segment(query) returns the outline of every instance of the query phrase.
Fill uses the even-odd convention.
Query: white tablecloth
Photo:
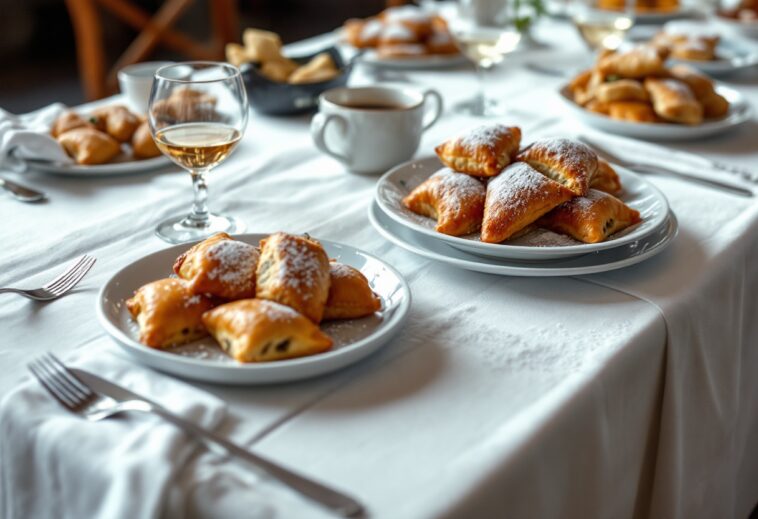
[[[238,388],[199,385],[229,403],[229,416],[220,430],[269,457],[346,490],[363,500],[374,517],[660,517],[746,517],[758,499],[758,323],[758,202],[664,177],[650,177],[667,195],[680,221],[680,235],[668,251],[643,264],[617,272],[583,278],[547,279],[506,278],[464,271],[424,260],[387,243],[369,226],[366,214],[376,178],[347,174],[338,163],[318,153],[310,141],[307,117],[277,118],[253,115],[239,150],[210,177],[210,207],[242,218],[253,232],[284,230],[345,242],[377,255],[397,267],[410,282],[414,298],[411,317],[402,333],[377,355],[336,374],[288,385]],[[25,205],[0,197],[1,239],[0,286],[37,284],[50,278],[66,261],[86,251],[99,261],[78,289],[56,303],[41,304],[1,295],[0,391],[6,393],[24,378],[24,366],[38,351],[115,350],[93,315],[97,290],[118,268],[165,245],[152,234],[157,221],[189,209],[189,176],[170,168],[161,172],[103,179],[72,179],[32,173],[17,178],[49,192],[49,204]],[[159,514],[210,517],[241,515],[317,517],[323,512],[275,483],[201,451],[169,489]],[[527,141],[542,135],[575,134],[580,127],[566,118],[553,92],[560,79],[538,75],[513,63],[500,71],[489,89],[515,109],[504,121],[522,125]],[[674,147],[758,169],[755,120],[739,131]],[[409,80],[441,89],[449,106],[474,92],[473,73],[463,69],[408,74]],[[562,48],[539,60],[569,61],[578,44],[568,27],[550,23],[537,36]],[[428,155],[438,141],[477,121],[449,113],[424,137],[418,156]],[[758,75],[754,71],[731,80],[758,106]],[[359,71],[355,83],[375,80]],[[15,496],[1,495],[3,510]]]

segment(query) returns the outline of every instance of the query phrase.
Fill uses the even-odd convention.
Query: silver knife
[[[640,162],[633,162],[622,158],[609,151],[603,146],[596,141],[581,134],[578,139],[594,149],[601,158],[631,170],[644,174],[648,173],[652,174],[656,173],[660,173],[680,178],[685,179],[694,183],[698,183],[717,188],[736,194],[749,197],[754,197],[755,193],[750,189],[733,184],[684,173],[680,171],[656,164]]]
[[[259,456],[240,446],[167,410],[162,406],[144,397],[93,374],[77,368],[69,368],[94,390],[119,402],[138,400],[146,402],[152,406],[152,412],[178,427],[191,436],[203,442],[213,451],[238,457],[263,470],[269,475],[296,491],[345,517],[364,517],[365,512],[363,506],[356,500],[340,492],[331,489],[319,483]]]
[[[9,192],[14,198],[22,202],[37,202],[45,199],[46,195],[43,193],[24,186],[4,178],[0,177],[0,188],[2,188]]]

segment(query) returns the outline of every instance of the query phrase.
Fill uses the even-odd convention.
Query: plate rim
[[[322,243],[339,248],[348,248],[354,253],[358,253],[378,262],[398,279],[402,290],[401,300],[385,325],[376,332],[344,347],[319,354],[272,362],[257,363],[220,362],[213,360],[204,360],[172,353],[147,346],[136,341],[110,320],[106,314],[105,293],[120,276],[137,262],[166,252],[174,248],[189,247],[200,241],[190,242],[169,246],[139,257],[120,268],[107,279],[100,288],[95,303],[98,321],[109,337],[136,359],[143,355],[156,358],[158,362],[171,360],[177,367],[184,366],[191,368],[206,368],[217,370],[232,371],[236,374],[255,374],[270,375],[285,370],[310,367],[346,356],[357,350],[365,348],[375,343],[385,344],[407,319],[412,301],[412,294],[407,281],[395,267],[372,254],[347,244],[325,240],[318,240]],[[264,237],[272,233],[240,233],[232,236],[236,238],[247,236]],[[252,380],[248,383],[264,383],[265,381]],[[196,378],[189,375],[183,375],[189,378]]]
[[[461,253],[471,257],[463,259],[452,258],[426,249],[416,244],[410,244],[383,228],[377,218],[376,213],[384,214],[373,200],[368,210],[368,217],[371,224],[380,235],[398,247],[425,258],[458,268],[495,275],[518,277],[563,277],[589,275],[621,269],[640,263],[664,251],[675,239],[679,233],[678,219],[671,209],[666,220],[670,229],[665,236],[655,246],[643,253],[633,257],[611,263],[602,263],[584,267],[548,267],[549,262],[536,262],[529,266],[508,264],[505,260],[503,265],[488,265],[480,262],[478,256],[456,249]],[[602,254],[609,251],[600,251],[596,254]]]
[[[520,245],[512,245],[499,243],[495,244],[480,242],[471,242],[480,244],[483,250],[509,250],[522,255],[533,255],[543,261],[556,254],[561,254],[563,258],[578,256],[619,247],[643,238],[654,232],[665,223],[670,209],[670,203],[664,193],[651,182],[639,175],[619,166],[613,165],[628,175],[650,188],[664,204],[663,214],[658,222],[642,234],[635,236],[631,233],[614,240],[602,242],[595,244],[583,244],[564,246],[553,246],[539,247]],[[459,241],[467,242],[466,253],[471,250],[469,241],[459,237],[442,234],[410,221],[406,221],[385,206],[384,202],[379,196],[379,187],[400,170],[422,162],[438,160],[436,156],[428,156],[402,163],[383,174],[377,182],[373,198],[384,213],[395,222],[434,239],[447,243],[457,248],[462,246]],[[480,251],[480,254],[493,258],[508,259],[520,259],[501,255],[496,256]],[[444,167],[440,161],[440,168]]]
[[[68,164],[43,161],[35,159],[22,158],[27,169],[59,176],[82,177],[106,177],[141,173],[154,170],[172,164],[171,160],[163,154],[147,159],[122,162],[93,165]],[[113,171],[105,171],[109,169]]]
[[[616,134],[629,135],[650,139],[673,140],[700,138],[722,131],[735,129],[751,120],[754,110],[752,105],[742,93],[735,89],[714,81],[717,92],[725,92],[736,99],[738,104],[733,113],[721,120],[705,122],[695,126],[667,123],[641,123],[618,120],[589,111],[578,105],[570,96],[568,92],[569,82],[560,84],[556,92],[563,103],[573,114],[575,118],[589,126]]]
[[[429,54],[414,58],[409,58],[387,59],[379,58],[376,53],[376,49],[368,49],[355,57],[356,62],[370,66],[402,69],[411,68],[439,69],[450,68],[468,63],[467,59],[462,53],[452,54]]]

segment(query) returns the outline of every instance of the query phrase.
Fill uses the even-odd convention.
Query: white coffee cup
[[[320,150],[341,162],[351,171],[359,173],[372,173],[383,172],[400,163],[411,159],[418,148],[422,133],[438,120],[443,110],[442,96],[435,90],[422,91],[411,87],[389,86],[372,87],[347,87],[328,90],[319,96],[319,112],[313,118],[311,124],[311,134],[316,145]],[[432,97],[436,102],[431,105],[426,101]]]
[[[120,69],[117,75],[121,93],[125,95],[127,104],[131,110],[142,114],[146,114],[148,109],[148,104],[155,72],[160,68],[175,63],[170,61],[154,61],[133,64]]]

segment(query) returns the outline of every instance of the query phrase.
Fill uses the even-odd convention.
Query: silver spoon
[[[21,185],[6,179],[0,177],[0,187],[4,189],[12,195],[17,200],[28,203],[37,202],[45,199],[46,195],[43,193]]]

